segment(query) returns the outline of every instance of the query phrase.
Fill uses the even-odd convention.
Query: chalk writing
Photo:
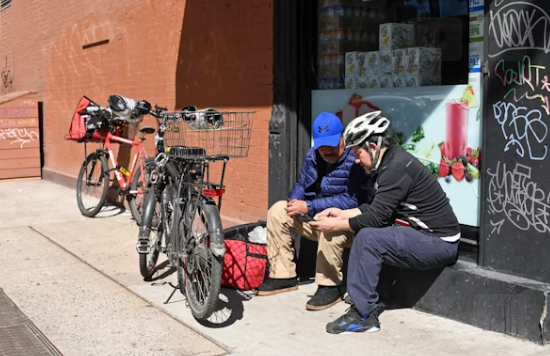
[[[6,118],[10,118],[25,117],[29,116],[29,110],[27,109],[5,109],[0,111],[0,117]]]
[[[495,233],[499,234],[502,226],[507,221],[511,223],[517,228],[523,231],[526,231],[532,228],[541,233],[546,233],[550,232],[549,218],[550,214],[550,195],[538,187],[537,183],[531,180],[531,167],[516,163],[513,170],[508,170],[505,163],[497,162],[496,170],[494,172],[489,169],[487,171],[489,182],[488,195],[487,199],[488,205],[488,213],[495,216],[495,221],[491,218],[490,223],[493,228],[491,234]],[[501,214],[505,216],[496,216]]]
[[[546,69],[546,67],[539,65],[535,65],[531,63],[531,58],[528,56],[524,56],[523,59],[517,62],[517,68],[505,68],[505,60],[503,59],[497,62],[494,72],[496,76],[500,78],[501,82],[505,86],[512,84],[521,85],[527,84],[532,90],[539,86],[540,80],[540,70]]]
[[[38,125],[37,119],[32,118],[29,118],[25,119],[0,119],[0,128],[19,127],[37,127]]]
[[[516,146],[516,153],[523,158],[527,149],[530,159],[535,160],[543,160],[548,155],[548,149],[547,145],[543,143],[548,134],[548,127],[542,120],[542,114],[540,110],[535,109],[528,111],[527,107],[517,106],[512,103],[508,103],[500,101],[492,105],[494,116],[501,127],[502,133],[507,142],[503,152],[507,152],[512,146]],[[536,148],[534,151],[532,145],[538,145],[543,149]]]
[[[7,129],[0,129],[0,140],[15,139],[9,144],[19,143],[21,150],[25,144],[32,142],[39,138],[39,134],[34,131],[29,131],[25,128],[9,128]]]
[[[540,7],[532,3],[521,1],[507,4],[499,8],[496,12],[492,10],[489,13],[489,37],[493,36],[498,49],[496,53],[489,53],[489,57],[493,58],[509,51],[518,50],[535,49],[542,50],[546,53],[550,53],[550,32],[548,27],[550,23],[550,18],[546,12]],[[499,7],[502,2],[495,2],[495,7]],[[543,38],[538,40],[539,35]],[[533,36],[535,32],[538,36]]]

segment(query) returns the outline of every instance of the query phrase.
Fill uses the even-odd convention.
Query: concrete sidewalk
[[[363,355],[371,352],[380,355],[500,355],[522,355],[541,356],[550,354],[550,349],[499,334],[488,332],[463,324],[411,310],[389,310],[381,315],[382,331],[372,334],[330,335],[325,332],[325,325],[346,311],[347,304],[341,303],[326,311],[312,312],[305,311],[305,301],[316,290],[314,285],[303,286],[296,292],[260,298],[224,289],[220,309],[208,322],[198,323],[191,315],[181,294],[177,292],[169,304],[163,304],[173,289],[162,282],[175,281],[174,273],[154,283],[144,282],[140,277],[135,249],[137,229],[128,212],[109,211],[94,219],[82,218],[77,208],[74,191],[45,181],[0,183],[0,230],[0,258],[9,271],[0,281],[0,285],[33,320],[52,342],[67,355],[100,354],[104,355],[127,354],[147,338],[140,335],[140,325],[149,327],[150,343],[162,340],[164,351],[152,344],[141,352],[136,349],[135,354],[171,354],[180,348],[184,354],[192,353],[208,355],[223,353],[222,349],[178,323],[175,319],[211,338],[235,355],[328,355],[332,354]],[[112,337],[109,327],[119,331],[127,329],[141,337]],[[103,338],[110,339],[104,347],[95,343]],[[159,309],[147,308],[148,302]],[[89,315],[86,319],[75,315]],[[134,293],[132,297],[124,287]]]

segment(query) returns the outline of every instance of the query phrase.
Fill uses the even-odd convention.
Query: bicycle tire
[[[108,165],[106,158],[103,154],[95,152],[88,155],[83,163],[78,176],[76,191],[77,204],[82,215],[86,217],[92,217],[96,216],[103,207],[107,198],[109,186],[109,182]],[[83,204],[81,195],[82,191],[82,181],[87,170],[88,163],[92,161],[96,161],[99,160],[101,169],[101,173],[100,178],[107,184],[104,184],[103,190],[98,203],[96,207],[92,209],[86,209]],[[94,168],[96,167],[94,164]]]
[[[160,247],[158,246],[161,242],[163,233],[162,224],[157,221],[159,223],[157,236],[158,240],[154,240],[151,248],[154,249],[148,254],[139,254],[139,263],[140,273],[145,281],[150,281],[155,272],[155,268],[157,264],[160,253]],[[144,209],[146,204],[155,204],[155,212],[157,205],[157,198],[154,189],[149,191],[145,198],[144,203]],[[153,230],[152,226],[151,227],[145,226],[140,226],[140,230],[149,232],[149,235]],[[155,224],[155,221],[153,217],[151,225]],[[145,224],[149,223],[144,222]]]
[[[183,261],[180,259],[178,265],[178,281],[185,291],[186,297],[193,316],[199,320],[204,320],[209,318],[214,312],[218,302],[221,285],[223,259],[212,254],[212,252],[209,246],[195,247],[195,250],[200,247],[202,253],[206,254],[211,262],[211,268],[210,285],[206,294],[205,301],[201,302],[197,297],[190,280],[189,272],[185,267],[189,265],[189,261]],[[199,197],[194,193],[190,200],[199,199],[197,208],[199,214],[203,212],[207,223],[217,226],[222,226],[219,210],[213,201],[208,201],[202,196]],[[191,209],[194,205],[191,201],[191,204],[187,204],[185,209],[183,221],[187,224],[192,213]]]
[[[136,222],[137,226],[140,226],[142,222],[142,211],[139,210],[136,203],[136,199],[137,195],[132,194],[128,194],[127,198],[132,217]],[[132,179],[130,187],[130,191],[134,191],[138,189],[138,185],[140,181],[142,169],[139,166]],[[151,172],[154,168],[154,158],[148,158],[143,161],[143,168],[146,172],[146,174]],[[148,190],[149,182],[147,176],[145,183],[147,188],[143,188],[142,196],[146,197],[146,189]],[[142,201],[145,202],[145,199]]]

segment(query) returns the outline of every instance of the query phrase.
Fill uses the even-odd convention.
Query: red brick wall
[[[38,90],[40,100],[44,102],[44,137],[45,172],[55,172],[72,178],[76,177],[83,158],[83,146],[63,140],[79,97],[86,95],[104,106],[109,94],[117,93],[176,109],[184,105],[258,111],[255,120],[249,158],[230,160],[226,180],[228,192],[224,199],[222,214],[237,221],[251,221],[265,217],[267,208],[268,156],[268,123],[271,108],[272,56],[272,0],[229,0],[225,1],[173,0],[154,1],[150,0],[99,0],[86,2],[63,0],[48,2],[37,0],[13,1],[12,7],[0,13],[0,70],[7,65],[13,76],[13,86],[7,90]],[[124,165],[129,159],[128,149],[118,153],[119,162]],[[108,39],[110,43],[85,49],[84,45]],[[149,117],[143,124],[154,124]],[[148,144],[152,151],[152,138]]]

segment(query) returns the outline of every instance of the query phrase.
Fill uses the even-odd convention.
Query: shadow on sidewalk
[[[206,320],[196,320],[202,325],[209,328],[223,328],[229,326],[242,319],[244,314],[244,302],[249,300],[253,297],[244,292],[232,289],[222,288],[221,290],[216,309],[212,316]]]

